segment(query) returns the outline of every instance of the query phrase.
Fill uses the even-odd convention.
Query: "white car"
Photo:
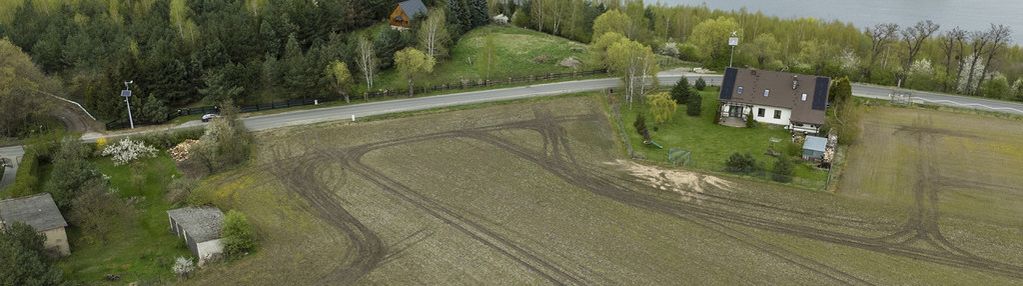
[[[201,117],[202,122],[208,122],[211,120],[220,116],[216,114],[206,114]]]

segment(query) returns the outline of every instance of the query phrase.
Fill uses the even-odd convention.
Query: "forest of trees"
[[[166,120],[166,111],[194,104],[213,104],[228,99],[243,104],[298,98],[338,96],[332,65],[340,61],[359,72],[353,79],[372,78],[362,75],[365,66],[370,72],[392,68],[394,52],[417,44],[417,26],[410,31],[401,32],[384,27],[368,28],[383,23],[397,2],[389,0],[223,0],[215,1],[193,0],[0,0],[0,37],[6,38],[31,56],[33,62],[47,74],[61,80],[66,95],[82,103],[102,120],[119,120],[127,117],[123,99],[117,96],[125,81],[134,80],[133,114],[143,123],[158,123]],[[428,7],[446,7],[445,39],[455,39],[464,32],[489,22],[487,0],[426,0]]]
[[[501,1],[493,5],[492,13],[513,13],[512,22],[519,25],[585,42],[594,40],[610,29],[652,47],[660,53],[699,63],[714,70],[728,65],[729,58],[728,35],[737,30],[741,39],[735,54],[735,65],[838,77],[847,76],[854,81],[888,85],[898,85],[909,88],[1023,101],[1023,49],[1012,41],[1009,27],[995,23],[985,30],[967,31],[957,27],[945,27],[930,21],[923,21],[911,26],[884,23],[868,27],[858,27],[839,21],[824,22],[813,18],[783,19],[758,12],[713,10],[703,6],[668,6],[661,4],[644,6],[640,0],[610,1],[559,0],[532,0],[528,1]]]
[[[343,89],[356,86],[371,90],[375,72],[394,68],[393,53],[414,46],[443,62],[448,47],[468,30],[488,23],[491,15],[507,14],[514,24],[584,42],[596,41],[604,32],[613,31],[664,54],[718,69],[728,64],[727,34],[737,30],[742,40],[735,54],[735,65],[834,76],[848,76],[851,80],[919,89],[1023,100],[1023,50],[1012,41],[1008,27],[997,25],[982,31],[967,31],[926,21],[907,27],[890,24],[859,28],[843,22],[823,22],[812,18],[784,19],[751,12],[711,10],[705,7],[645,6],[639,1],[563,0],[424,0],[431,8],[432,21],[416,21],[412,31],[401,32],[383,27],[384,19],[397,2],[389,0],[77,0],[0,0],[0,35],[30,55],[33,62],[46,74],[59,80],[65,95],[81,102],[103,120],[120,120],[127,111],[117,95],[126,80],[134,80],[133,112],[143,124],[166,121],[166,111],[195,104],[211,104],[228,99],[244,104],[288,99],[348,95]],[[350,69],[350,84],[339,85],[336,75],[337,62]]]

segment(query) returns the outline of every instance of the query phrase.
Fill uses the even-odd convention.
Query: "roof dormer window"
[[[764,97],[768,97],[769,95],[770,90],[769,89],[765,89],[763,95]]]
[[[740,86],[737,88],[737,92],[740,96],[743,92],[743,90],[744,90],[742,86]]]
[[[807,94],[805,93],[804,92],[801,96],[801,100],[804,101],[808,100],[807,99]]]

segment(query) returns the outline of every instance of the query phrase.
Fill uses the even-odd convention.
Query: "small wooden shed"
[[[408,0],[399,3],[388,17],[391,28],[406,29],[411,27],[411,21],[418,16],[425,16],[427,13],[427,8],[421,0]]]

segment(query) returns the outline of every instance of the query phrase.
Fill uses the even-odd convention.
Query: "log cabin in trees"
[[[418,16],[425,16],[427,13],[427,8],[421,0],[407,0],[397,4],[395,8],[390,14],[388,19],[391,27],[395,29],[407,29],[411,27],[411,22]]]

